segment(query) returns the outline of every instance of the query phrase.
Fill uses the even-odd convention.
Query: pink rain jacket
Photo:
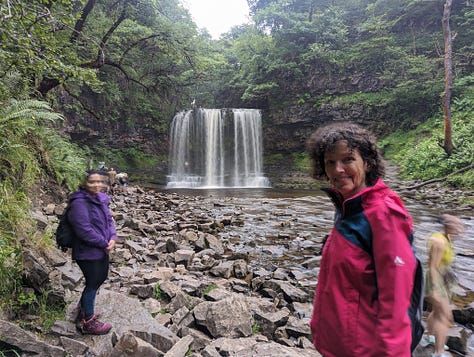
[[[336,206],[335,224],[324,246],[314,301],[313,315],[310,324],[315,347],[325,357],[382,357],[387,356],[410,357],[411,325],[408,314],[411,292],[413,288],[416,261],[410,242],[412,235],[412,220],[398,196],[380,180],[375,185],[364,189],[354,196],[343,202],[340,195],[332,190],[327,190]]]

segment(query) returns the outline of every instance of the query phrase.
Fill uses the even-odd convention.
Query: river
[[[195,190],[176,189],[172,191],[180,194],[199,197],[198,205],[218,220],[228,216],[233,216],[235,221],[221,232],[220,237],[231,251],[246,255],[255,267],[260,267],[273,271],[277,268],[284,268],[292,272],[302,286],[315,286],[318,269],[311,261],[321,249],[321,242],[332,226],[334,209],[329,199],[323,192],[316,190],[241,189]],[[474,301],[474,275],[472,269],[474,254],[472,249],[474,241],[474,213],[471,211],[459,213],[447,211],[443,212],[459,215],[466,225],[466,232],[454,242],[456,256],[454,267],[459,279],[460,287],[455,303],[460,307]],[[432,206],[423,204],[417,201],[401,197],[414,220],[415,232],[415,245],[417,254],[425,266],[427,261],[427,239],[432,232],[440,230],[442,226],[436,221],[440,211]]]

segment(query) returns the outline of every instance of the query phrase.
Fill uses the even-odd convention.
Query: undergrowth
[[[464,112],[453,115],[452,124],[452,136],[455,149],[452,155],[448,156],[442,147],[443,141],[443,120],[440,116],[433,118],[409,133],[398,131],[384,139],[380,143],[386,157],[400,165],[399,173],[401,178],[415,180],[426,180],[448,176],[447,182],[455,187],[474,189],[474,170],[470,170],[457,174],[452,173],[474,163],[474,123],[473,116]]]
[[[59,135],[55,128],[63,119],[61,115],[53,111],[47,102],[35,100],[19,100],[11,99],[0,105],[0,307],[18,316],[25,311],[34,312],[43,327],[49,328],[54,321],[55,312],[63,313],[62,308],[47,303],[47,292],[37,292],[25,295],[22,284],[22,247],[23,241],[33,244],[43,244],[31,217],[31,191],[42,179],[47,177],[70,189],[77,187],[85,168],[85,161],[81,156],[81,150]]]

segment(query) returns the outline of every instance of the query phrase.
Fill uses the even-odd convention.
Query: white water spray
[[[259,110],[251,109],[201,109],[179,112],[173,119],[170,129],[170,172],[168,179],[167,188],[247,188],[270,187],[269,180],[262,174],[262,148],[261,115]]]

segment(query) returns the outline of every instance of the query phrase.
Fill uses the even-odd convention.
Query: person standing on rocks
[[[437,232],[433,233],[428,242],[429,249],[428,268],[426,276],[426,295],[431,305],[431,311],[427,319],[427,324],[429,336],[422,341],[423,344],[434,343],[435,348],[433,357],[446,357],[451,355],[444,351],[449,327],[453,320],[451,308],[452,286],[455,282],[454,276],[451,270],[451,266],[454,259],[454,253],[452,241],[454,237],[463,233],[465,228],[463,222],[457,217],[447,214],[440,215],[440,220],[443,226],[443,232]]]
[[[116,179],[117,171],[112,167],[111,167],[108,172],[108,188],[107,193],[112,194],[114,194],[116,185]]]
[[[95,313],[95,300],[99,288],[107,278],[109,269],[109,254],[114,248],[117,239],[115,225],[109,207],[109,197],[102,192],[105,178],[102,171],[96,170],[91,170],[86,173],[85,179],[79,190],[69,196],[69,204],[68,219],[76,234],[77,238],[72,249],[72,257],[78,264],[85,278],[85,285],[80,299],[78,315],[76,320],[84,334],[105,334],[109,332],[112,326],[98,320],[99,315]]]
[[[118,182],[120,189],[121,192],[125,192],[128,184],[128,174],[124,172],[119,172],[121,173],[116,174],[116,178],[118,181]]]
[[[312,164],[312,178],[329,181],[331,187],[324,189],[333,201],[336,209],[334,225],[322,249],[322,257],[315,294],[311,326],[314,347],[325,357],[384,356],[410,357],[412,338],[411,321],[408,313],[417,263],[411,244],[413,226],[412,219],[398,196],[382,181],[385,171],[383,161],[373,136],[369,131],[353,123],[343,123],[337,122],[318,128],[307,141],[307,148]]]

